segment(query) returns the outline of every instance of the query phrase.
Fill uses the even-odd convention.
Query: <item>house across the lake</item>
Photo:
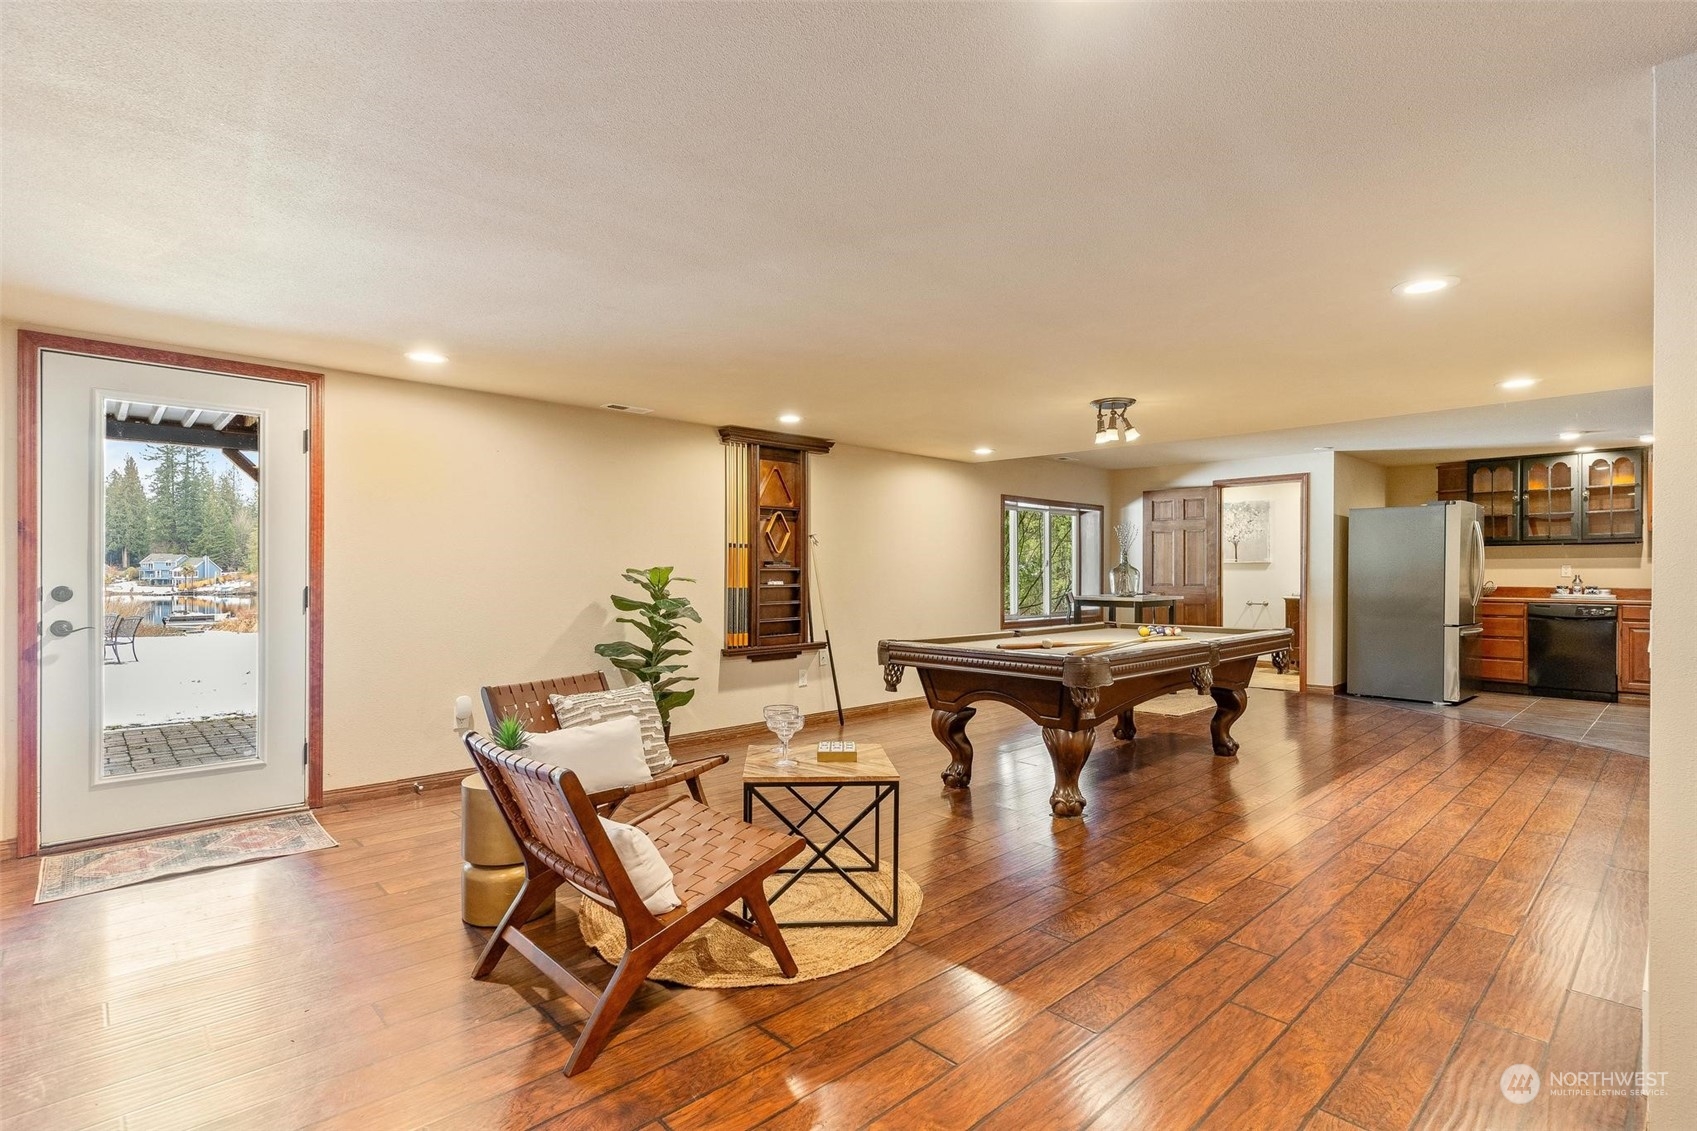
[[[153,553],[146,556],[138,565],[138,580],[143,584],[168,586],[188,581],[215,579],[225,571],[210,557],[163,553]]]

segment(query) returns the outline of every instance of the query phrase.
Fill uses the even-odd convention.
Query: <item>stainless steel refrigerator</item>
[[[1467,502],[1444,502],[1412,507],[1352,509],[1348,529],[1346,690],[1351,694],[1454,704],[1472,698],[1473,657],[1481,632],[1479,606],[1484,584],[1484,545],[1478,505]]]

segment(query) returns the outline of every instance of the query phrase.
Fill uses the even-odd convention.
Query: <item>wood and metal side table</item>
[[[1071,597],[1071,622],[1075,624],[1082,623],[1082,609],[1089,607],[1107,610],[1111,625],[1119,625],[1119,609],[1130,609],[1136,617],[1141,618],[1145,609],[1164,609],[1166,624],[1175,623],[1177,607],[1183,603],[1183,596],[1146,594],[1124,596],[1109,594],[1076,594]]]
[[[899,774],[880,744],[859,743],[855,762],[819,762],[813,744],[792,744],[796,767],[777,768],[777,748],[770,744],[749,745],[743,769],[743,818],[753,822],[756,809],[775,818],[788,831],[803,838],[808,846],[794,865],[780,869],[784,882],[768,896],[782,927],[859,926],[892,926],[899,921]],[[780,897],[805,875],[833,875],[864,899],[871,913],[867,917],[839,920],[785,921]],[[884,858],[882,852],[886,805],[889,829],[888,894],[884,897]],[[827,806],[840,797],[845,803],[827,813]],[[861,882],[868,875],[878,879],[876,885]],[[870,844],[865,834],[870,824]]]

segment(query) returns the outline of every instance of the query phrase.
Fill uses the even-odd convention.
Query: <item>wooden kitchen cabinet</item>
[[[1485,541],[1489,544],[1511,544],[1520,541],[1520,500],[1521,496],[1520,459],[1513,458],[1491,461],[1476,461],[1469,464],[1469,479],[1468,498],[1480,507],[1480,521]]]
[[[1643,475],[1644,455],[1642,450],[1590,453],[1582,457],[1583,509],[1582,540],[1604,542],[1641,541],[1645,508]]]
[[[1650,607],[1624,605],[1619,609],[1618,632],[1618,673],[1619,691],[1623,694],[1649,695],[1651,686],[1650,651]]]
[[[1481,507],[1481,525],[1486,542],[1495,545],[1606,543],[1635,543],[1643,540],[1648,515],[1647,448],[1579,454],[1567,453],[1470,461],[1466,466],[1466,498]],[[1453,497],[1456,464],[1439,467],[1439,499]]]
[[[1572,455],[1527,457],[1522,462],[1522,520],[1521,541],[1528,543],[1549,542],[1571,542],[1580,536],[1578,456]]]
[[[1468,497],[1468,468],[1465,460],[1437,465],[1437,500],[1442,501],[1466,501]]]
[[[1470,671],[1466,673],[1472,678],[1493,683],[1525,684],[1528,678],[1526,645],[1527,627],[1525,601],[1486,598],[1480,602],[1480,614],[1483,633],[1478,641]]]

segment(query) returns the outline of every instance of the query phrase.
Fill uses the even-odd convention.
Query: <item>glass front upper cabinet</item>
[[[1583,456],[1583,523],[1582,538],[1587,541],[1637,542],[1642,538],[1644,499],[1642,476],[1642,453],[1630,452],[1593,452]]]
[[[1606,452],[1570,453],[1474,461],[1467,465],[1468,499],[1481,507],[1481,524],[1486,541],[1495,544],[1554,544],[1588,542],[1637,543],[1644,538],[1647,498],[1644,480],[1645,448]]]
[[[1520,461],[1516,459],[1485,461],[1472,465],[1469,477],[1469,498],[1481,508],[1481,523],[1485,540],[1489,543],[1511,543],[1519,540]]]
[[[1580,523],[1577,508],[1577,481],[1576,456],[1531,457],[1521,461],[1523,479],[1522,540],[1528,542],[1560,541],[1571,542],[1580,536]]]

